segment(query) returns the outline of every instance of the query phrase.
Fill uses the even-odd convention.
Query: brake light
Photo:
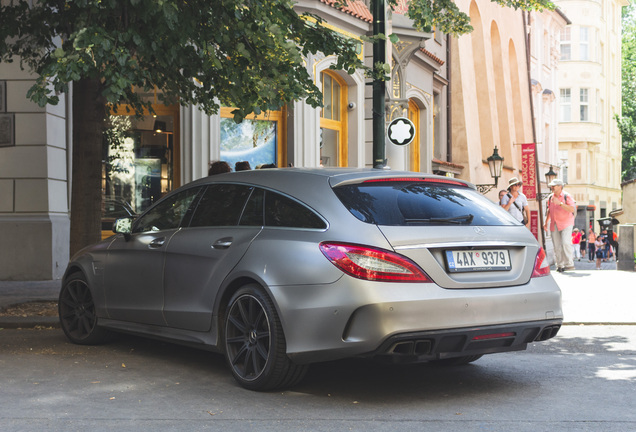
[[[387,250],[380,249],[357,245],[341,243],[324,242],[319,245],[322,253],[337,267],[348,275],[361,279],[376,281],[405,282],[432,282],[420,267],[409,259],[403,256]]]
[[[535,264],[531,278],[532,277],[539,277],[548,275],[550,273],[550,269],[546,254],[543,248],[540,248],[535,260]]]

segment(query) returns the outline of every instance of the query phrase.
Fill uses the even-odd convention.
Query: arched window
[[[334,73],[330,71],[325,71],[321,73],[321,88],[323,95],[323,107],[320,113],[320,160],[321,166],[343,167],[348,165],[347,160],[348,155],[346,141],[347,130],[346,123],[346,83]]]

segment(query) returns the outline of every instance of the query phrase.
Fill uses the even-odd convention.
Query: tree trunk
[[[73,83],[73,130],[72,173],[70,252],[72,256],[82,248],[100,240],[101,236],[102,179],[102,147],[103,131],[105,126],[106,108],[105,101],[101,94],[101,87],[99,79],[82,79]]]

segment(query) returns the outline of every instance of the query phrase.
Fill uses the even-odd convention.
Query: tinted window
[[[264,190],[255,187],[244,209],[239,225],[248,226],[263,226],[263,214]]]
[[[191,188],[174,195],[160,202],[139,219],[135,225],[134,232],[160,231],[161,230],[178,228],[183,218],[195,197],[201,188]]]
[[[337,196],[353,215],[364,222],[381,225],[447,225],[451,224],[466,225],[512,225],[516,223],[507,213],[474,190],[467,187],[449,185],[437,182],[415,181],[384,181],[340,186],[333,189]]]
[[[190,223],[190,227],[209,226],[232,226],[237,225],[247,199],[249,196],[252,188],[248,186],[231,184],[220,184],[216,185],[211,185],[207,188],[197,206]]]
[[[277,193],[267,191],[265,198],[265,226],[325,229],[327,224],[311,210],[298,202]]]

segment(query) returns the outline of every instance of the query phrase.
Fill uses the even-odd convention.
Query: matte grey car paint
[[[242,285],[253,282],[262,286],[272,298],[283,325],[288,355],[300,364],[357,356],[375,355],[388,338],[403,335],[466,329],[466,334],[477,328],[522,323],[525,327],[559,325],[563,317],[560,290],[550,275],[537,278],[531,277],[539,246],[530,232],[521,225],[480,227],[468,226],[402,227],[378,226],[361,222],[342,205],[332,191],[333,186],[370,178],[409,176],[428,177],[422,174],[360,169],[280,169],[245,171],[204,178],[185,187],[197,187],[218,182],[254,185],[292,197],[318,213],[328,224],[324,230],[269,227],[241,227],[179,228],[171,230],[133,234],[129,238],[119,234],[84,250],[71,259],[67,274],[80,269],[86,276],[96,304],[101,326],[200,345],[205,349],[219,350],[219,321],[229,295]],[[321,241],[349,242],[395,251],[412,259],[429,275],[434,283],[408,283],[365,281],[346,275],[327,260],[318,247]],[[510,252],[513,270],[506,272],[447,273],[442,252],[446,247],[506,247]],[[422,356],[419,360],[438,358]]]

